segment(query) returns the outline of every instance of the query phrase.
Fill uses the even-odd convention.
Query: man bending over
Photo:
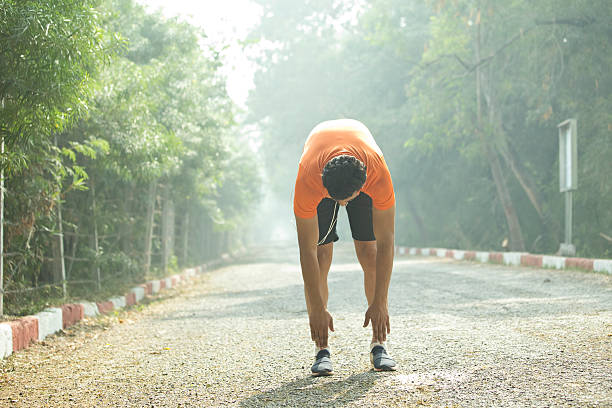
[[[333,255],[333,242],[337,241],[336,224],[339,206],[346,207],[357,257],[364,273],[364,288],[369,307],[365,314],[364,328],[371,322],[372,326],[372,338],[370,346],[370,359],[376,371],[396,370],[396,363],[387,353],[385,343],[387,335],[390,331],[388,308],[388,292],[394,256],[394,232],[395,198],[390,174],[380,149],[366,126],[355,120],[344,119],[324,122],[315,127],[307,138],[299,165],[294,197],[294,204],[301,264],[311,335],[317,349],[316,358],[311,370],[315,376],[332,374],[331,356],[328,344],[328,329],[333,331],[333,319],[327,309],[328,293],[327,278]]]

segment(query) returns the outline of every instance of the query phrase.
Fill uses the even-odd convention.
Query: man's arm
[[[323,302],[320,290],[321,285],[320,278],[321,280],[317,254],[318,230],[318,221],[316,216],[311,218],[301,218],[296,215],[296,222],[301,266],[309,317],[312,340],[320,347],[327,347],[328,335],[328,328],[333,331],[333,321]]]
[[[394,254],[394,228],[395,204],[391,208],[384,210],[379,210],[373,207],[373,227],[376,240],[377,253],[376,254],[376,283],[374,299],[367,312],[365,318],[364,327],[368,325],[368,320],[372,320],[373,333],[375,338],[382,342],[386,340],[386,336],[390,331],[390,325],[388,311],[388,292],[392,270]]]

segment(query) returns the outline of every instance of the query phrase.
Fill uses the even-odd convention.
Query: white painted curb
[[[84,313],[85,316],[90,317],[94,317],[98,315],[99,315],[99,310],[96,304],[91,302],[82,302],[80,303],[83,307]]]
[[[153,280],[155,281],[151,281],[152,287],[152,293],[155,294],[159,292],[160,290],[161,285],[159,280]]]
[[[489,252],[476,252],[475,256],[478,261],[485,263],[489,261]]]
[[[470,254],[470,261],[474,253],[474,260],[480,262],[485,263],[490,262],[493,256],[494,262],[510,266],[534,266],[539,265],[539,260],[542,260],[541,267],[558,269],[575,268],[606,273],[612,275],[612,259],[596,259],[568,258],[560,256],[532,254],[525,252],[488,252],[480,251],[474,252],[470,251],[441,248],[421,248],[397,246],[396,250],[401,255],[409,254],[413,256],[419,254],[423,256],[427,256],[446,257],[448,251],[452,251],[452,257],[456,260],[465,260],[468,253]],[[524,255],[528,257],[523,265],[522,260]],[[214,265],[219,262],[211,262],[210,265]]]
[[[0,323],[0,359],[7,357],[11,355],[13,351],[12,330],[10,325],[5,323]]]
[[[136,301],[137,303],[141,301],[145,296],[145,292],[144,288],[140,287],[135,287],[131,289],[131,292],[135,294]]]
[[[521,256],[525,253],[513,252],[505,252],[507,253],[503,253],[503,263],[506,265],[510,265],[517,266],[521,265]]]
[[[609,274],[612,274],[612,260],[595,259],[593,263],[593,270],[596,271],[601,272],[605,272]]]
[[[114,309],[122,308],[126,307],[126,301],[125,296],[121,296],[117,297],[114,297],[109,299],[113,304],[114,305]]]
[[[48,308],[31,317],[36,319],[38,328],[38,342],[49,336],[63,329],[63,312],[62,308]],[[0,323],[0,359],[10,356],[13,352],[13,337],[12,326],[7,323]],[[177,284],[187,281],[189,278],[194,277],[200,272],[207,270],[207,265],[202,265],[197,267],[184,270],[184,272],[162,279],[165,283],[165,287],[169,289],[173,287],[173,279],[175,279]],[[79,302],[82,307],[84,316],[91,317],[99,315],[99,309],[97,304],[92,302]],[[113,304],[113,309],[119,309],[127,307],[127,301],[125,296],[117,296],[107,300]],[[145,297],[146,289],[143,287],[133,287],[130,292],[135,294],[136,302],[138,302]],[[152,293],[158,293],[161,289],[161,280],[150,281]]]
[[[551,256],[543,256],[542,259],[542,266],[545,267],[559,269],[564,269],[565,267],[565,258],[563,257]]]
[[[38,321],[38,341],[42,341],[46,337],[54,333],[50,327],[53,322],[54,315],[49,312],[43,311],[33,315]]]
[[[48,336],[54,334],[59,331],[63,328],[63,314],[61,308],[48,308],[35,315],[38,319],[38,340],[41,341]]]

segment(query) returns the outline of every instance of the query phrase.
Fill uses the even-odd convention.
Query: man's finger
[[[386,322],[387,330],[387,334],[391,333],[390,332],[390,322],[388,317],[387,316]]]
[[[364,322],[363,327],[367,327],[369,323],[369,315],[367,314],[366,313]]]
[[[334,329],[333,322],[333,318],[330,317],[329,326],[329,328],[333,333]]]

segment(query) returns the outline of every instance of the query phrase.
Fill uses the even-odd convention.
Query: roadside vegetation
[[[264,9],[261,25],[252,32],[252,42],[267,49],[258,60],[260,66],[249,102],[250,119],[261,126],[267,167],[278,201],[288,202],[304,140],[309,131],[322,120],[344,117],[359,119],[371,129],[389,164],[397,196],[396,240],[400,245],[468,249],[528,251],[535,253],[555,253],[564,237],[564,197],[559,191],[558,124],[571,117],[578,120],[578,188],[574,195],[574,240],[578,256],[612,258],[612,75],[608,72],[612,61],[612,4],[608,1],[496,1],[436,0],[292,1],[256,0]]]
[[[226,92],[218,49],[206,45],[204,32],[186,23],[147,12],[132,0],[79,1],[0,0],[0,131],[4,146],[1,163],[4,179],[4,315],[28,314],[52,304],[82,297],[97,299],[153,277],[160,277],[184,267],[200,264],[241,245],[242,234],[236,233],[249,214],[249,205],[258,194],[259,174],[254,156],[242,140],[235,122],[236,109]]]

